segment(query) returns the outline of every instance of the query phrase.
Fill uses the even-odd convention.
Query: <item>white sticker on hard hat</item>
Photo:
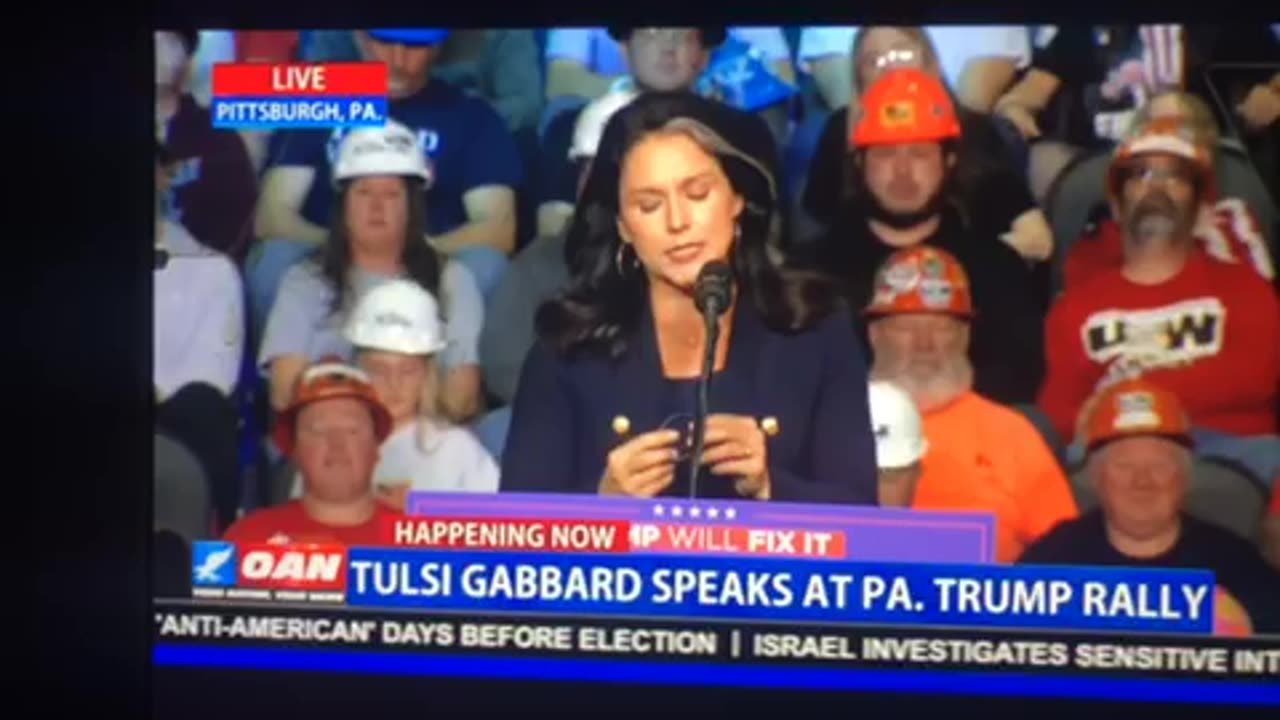
[[[953,290],[951,283],[941,279],[925,279],[920,282],[919,293],[925,305],[932,308],[943,308],[948,307],[952,304]]]
[[[1117,415],[1113,425],[1116,430],[1147,428],[1159,426],[1161,419],[1155,410],[1154,398],[1149,392],[1135,391],[1119,394],[1116,399]]]
[[[401,134],[391,134],[386,136],[384,142],[388,147],[397,152],[408,152],[414,150],[414,140]]]
[[[375,324],[386,327],[393,326],[402,327],[408,329],[413,327],[413,323],[410,319],[396,312],[384,312],[375,316],[374,321]]]
[[[882,283],[897,293],[904,293],[913,290],[921,279],[919,270],[915,262],[900,262],[886,269],[882,276]]]

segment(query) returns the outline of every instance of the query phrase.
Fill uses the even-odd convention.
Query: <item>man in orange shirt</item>
[[[1079,513],[1063,471],[1035,428],[1017,412],[985,399],[972,390],[973,368],[967,353],[973,312],[969,280],[958,259],[943,250],[924,245],[894,252],[876,274],[873,298],[866,309],[869,339],[874,353],[871,379],[892,381],[909,393],[922,415],[928,447],[913,503],[916,508],[982,510],[992,511],[997,519],[996,557],[999,562],[1013,562],[1027,545],[1065,519],[1074,518]]]
[[[1261,480],[1269,481],[1280,466],[1280,438],[1276,438],[1280,374],[1280,302],[1273,287],[1247,265],[1221,262],[1205,253],[1192,233],[1204,199],[1213,195],[1214,176],[1206,153],[1180,124],[1164,120],[1131,137],[1119,147],[1107,180],[1107,195],[1124,232],[1123,265],[1102,268],[1064,292],[1052,306],[1045,328],[1047,372],[1038,402],[1063,438],[1071,440],[1088,413],[1087,398],[1117,381],[1142,376],[1167,387],[1179,397],[1195,425],[1197,445],[1206,453],[1232,458],[1250,467]],[[1080,455],[1077,443],[1070,456]]]
[[[335,362],[321,362],[304,371],[292,403],[279,415],[273,438],[283,453],[297,465],[304,482],[302,498],[251,513],[228,528],[223,539],[235,542],[310,543],[336,543],[346,545],[378,545],[383,524],[399,515],[374,497],[372,477],[379,458],[379,448],[390,433],[392,422],[389,412],[381,403],[367,376],[360,370]]]

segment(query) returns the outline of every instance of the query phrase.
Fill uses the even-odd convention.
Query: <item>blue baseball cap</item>
[[[420,28],[416,29],[402,28],[395,28],[391,29],[371,29],[366,32],[375,40],[382,42],[400,44],[411,46],[433,46],[442,43],[449,36],[449,30],[438,28]]]

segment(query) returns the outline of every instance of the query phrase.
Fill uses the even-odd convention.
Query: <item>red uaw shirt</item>
[[[1253,268],[1260,276],[1269,281],[1275,278],[1274,260],[1271,256],[1266,239],[1256,215],[1243,201],[1237,198],[1227,198],[1218,202],[1204,222],[1199,225],[1195,234],[1204,250],[1212,257],[1231,263],[1240,263]],[[1088,280],[1102,269],[1120,267],[1123,263],[1123,234],[1118,224],[1110,217],[1099,222],[1094,232],[1072,244],[1066,258],[1063,273],[1064,287],[1070,288]]]
[[[1197,251],[1178,275],[1163,284],[1148,286],[1131,283],[1118,268],[1103,269],[1061,295],[1049,313],[1045,333],[1047,372],[1038,403],[1064,438],[1073,438],[1079,409],[1096,390],[1122,378],[1143,376],[1178,394],[1195,425],[1243,436],[1276,433],[1276,407],[1280,377],[1280,303],[1273,288],[1247,265],[1223,263]]]
[[[338,544],[349,546],[374,545],[381,544],[382,528],[386,522],[403,516],[379,502],[372,517],[364,524],[353,526],[331,526],[318,523],[307,514],[300,500],[294,500],[280,505],[256,510],[237,521],[224,533],[224,540],[239,543],[261,543],[265,542],[282,544],[299,543]]]

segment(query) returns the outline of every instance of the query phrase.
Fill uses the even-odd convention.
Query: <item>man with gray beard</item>
[[[1107,195],[1124,234],[1122,266],[1100,270],[1059,297],[1046,322],[1045,347],[1047,374],[1038,402],[1064,439],[1078,438],[1080,425],[1090,410],[1092,396],[1119,381],[1141,377],[1167,388],[1177,396],[1191,417],[1196,445],[1205,454],[1231,458],[1246,465],[1266,484],[1280,471],[1280,438],[1276,435],[1280,380],[1280,303],[1272,286],[1245,264],[1226,262],[1208,255],[1194,236],[1197,217],[1215,200],[1214,176],[1209,157],[1180,119],[1160,118],[1139,129],[1118,148],[1107,178]],[[1083,455],[1083,448],[1076,441],[1069,454],[1072,459]]]
[[[894,382],[911,396],[922,416],[928,447],[912,505],[918,508],[992,511],[997,518],[995,561],[1014,562],[1024,548],[1061,521],[1076,517],[1078,511],[1063,471],[1035,428],[1022,415],[973,392],[974,371],[969,355],[970,329],[974,314],[970,281],[961,262],[943,249],[922,245],[894,252],[876,273],[872,299],[865,312],[874,359],[871,380]]]

